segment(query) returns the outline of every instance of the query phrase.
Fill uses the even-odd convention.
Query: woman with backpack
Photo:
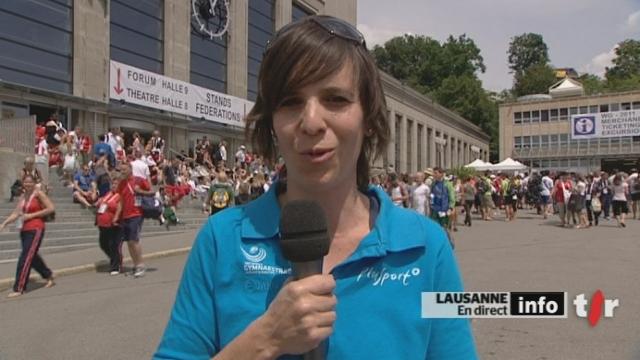
[[[43,191],[36,189],[35,178],[31,175],[26,175],[22,180],[24,191],[15,209],[4,222],[0,223],[0,232],[10,223],[16,223],[16,228],[20,230],[20,236],[22,247],[22,251],[18,260],[17,270],[12,292],[8,294],[9,299],[23,294],[28,283],[31,270],[33,268],[47,281],[44,287],[48,288],[55,285],[53,273],[46,265],[38,253],[40,247],[44,236],[46,218],[53,214],[55,211],[54,205],[49,198]]]

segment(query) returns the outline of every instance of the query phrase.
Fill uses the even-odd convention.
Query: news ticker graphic
[[[429,318],[558,318],[567,318],[567,292],[422,292],[422,318]]]

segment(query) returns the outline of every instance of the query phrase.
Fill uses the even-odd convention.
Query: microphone
[[[324,212],[317,202],[306,200],[295,200],[287,203],[282,210],[280,223],[281,247],[284,257],[292,263],[293,279],[298,280],[313,275],[322,274],[323,257],[328,254],[330,242],[327,230],[327,222]],[[326,352],[326,343],[324,340],[320,345],[303,356],[304,360],[324,360]]]

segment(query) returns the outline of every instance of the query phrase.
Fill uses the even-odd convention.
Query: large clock
[[[229,23],[229,4],[227,0],[191,0],[192,4],[191,17],[191,24],[194,31],[212,39],[222,37],[227,31]]]

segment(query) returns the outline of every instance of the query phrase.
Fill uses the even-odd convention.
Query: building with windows
[[[167,148],[179,151],[193,148],[196,139],[206,135],[211,141],[226,140],[233,151],[244,142],[241,118],[249,111],[257,93],[257,77],[265,46],[279,28],[292,21],[313,14],[330,14],[356,24],[356,0],[247,0],[217,1],[213,10],[209,0],[100,0],[96,1],[66,0],[0,1],[0,108],[0,120],[45,121],[54,111],[68,128],[79,126],[94,136],[115,127],[123,129],[127,138],[135,131],[148,138],[153,130],[159,130],[167,142]],[[461,165],[477,158],[488,159],[488,136],[465,119],[443,108],[389,76],[384,75],[384,84],[388,99],[393,136],[389,154],[378,166],[393,166],[402,173],[435,166],[451,167]],[[144,91],[159,84],[177,98],[197,93],[236,110],[232,118],[238,121],[218,121],[215,116],[228,116],[228,112],[206,107],[195,116],[192,109],[169,96]],[[29,132],[15,131],[25,137],[18,143],[27,144],[33,140]]]
[[[572,80],[567,79],[551,88],[551,95],[531,96],[516,102],[501,105],[499,111],[500,133],[500,159],[511,157],[535,169],[566,170],[584,173],[599,170],[628,169],[637,165],[640,154],[640,137],[633,136],[606,138],[572,139],[570,120],[572,115],[606,113],[640,109],[640,91],[588,96],[583,95],[579,84]]]

